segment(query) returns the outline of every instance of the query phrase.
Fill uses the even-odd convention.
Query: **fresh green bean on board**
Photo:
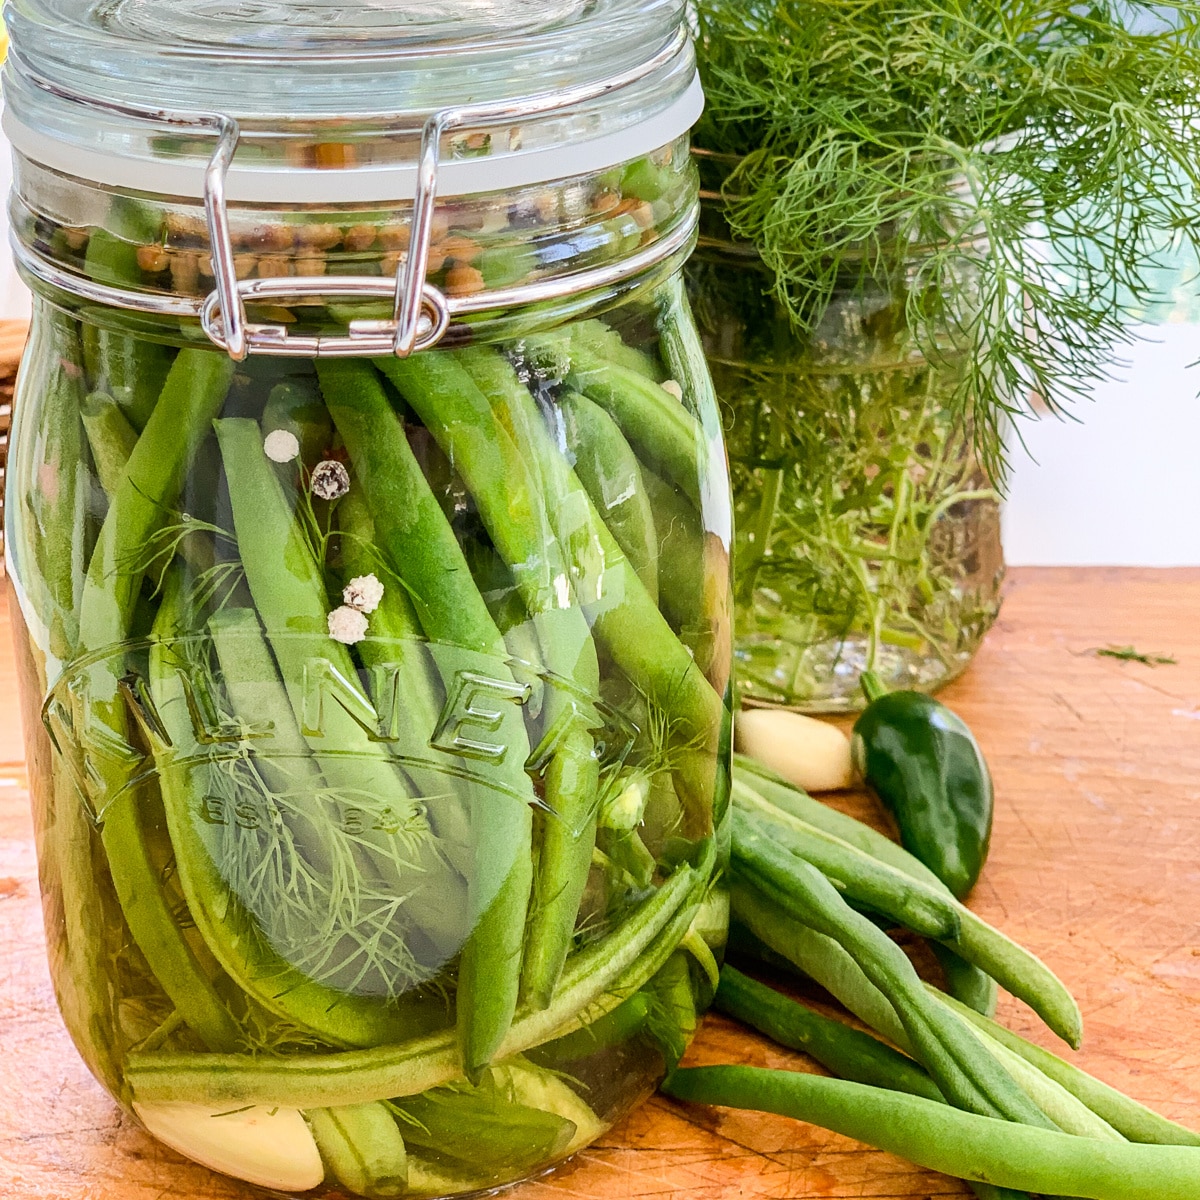
[[[1031,1003],[1060,1034],[1078,1030],[1078,1010],[1064,988],[1041,963],[970,914],[921,864],[883,836],[808,797],[750,760],[738,758],[733,786],[731,947],[772,967],[787,966],[819,984],[874,1033],[818,1013],[728,966],[722,970],[716,1006],[789,1048],[804,1052],[841,1079],[730,1066],[675,1071],[664,1088],[681,1098],[775,1112],[811,1121],[967,1180],[982,1200],[1019,1200],[1024,1191],[1114,1200],[1131,1196],[1186,1195],[1200,1183],[1200,1136],[1159,1116],[1042,1048],[1025,1041],[973,1007],[920,982],[909,959],[873,920],[855,911],[852,905],[950,945],[947,975],[990,972]],[[988,993],[971,977],[966,989],[976,1004],[988,1005]],[[1135,1170],[1155,1182],[1132,1181]],[[1173,1147],[1157,1155],[1149,1147]]]
[[[952,903],[959,919],[957,933],[937,939],[960,957],[985,971],[1001,986],[1029,1004],[1064,1041],[1077,1048],[1083,1033],[1078,1005],[1059,979],[1036,957],[1001,934],[955,900],[945,885],[915,858],[877,832],[821,804],[739,756],[739,791],[743,804],[768,817],[772,834],[792,847],[811,843],[815,828],[845,843],[844,854],[855,848],[868,860],[882,860],[902,875],[911,876]],[[862,891],[863,879],[854,884]]]
[[[606,395],[615,418],[515,345],[471,345],[398,360],[248,360],[114,330],[45,307],[41,337],[54,339],[24,410],[47,430],[14,517],[12,549],[28,579],[29,624],[55,749],[51,817],[40,840],[63,920],[55,967],[66,1020],[92,1068],[146,1123],[189,1151],[187,1106],[197,1106],[196,1158],[262,1180],[204,1119],[260,1104],[287,1115],[331,1187],[367,1198],[495,1188],[591,1142],[630,1099],[596,1090],[613,1063],[650,1085],[685,1049],[717,965],[696,917],[723,868],[717,851],[726,683],[710,647],[721,628],[699,577],[675,571],[670,620],[658,609],[659,538],[643,478],[653,474],[688,536],[702,543],[707,518],[695,504],[708,462],[693,420],[655,341],[628,345],[616,320],[584,321],[589,387]],[[82,263],[98,279],[127,280],[141,269],[124,238],[96,236]],[[616,827],[613,804],[625,792],[640,799]],[[650,296],[642,311],[654,323],[663,305]]]
[[[847,906],[834,888],[817,869],[799,859],[784,888],[776,876],[764,880],[760,873],[767,847],[764,839],[753,839],[748,847],[745,828],[739,829],[735,811],[734,838],[734,870],[739,879],[752,873],[756,888],[795,919],[838,943],[856,962],[867,977],[889,999],[904,1030],[905,1042],[951,1102],[970,1111],[1049,1127],[1052,1123],[1022,1092],[1007,1071],[988,1055],[979,1053],[971,1035],[957,1018],[946,1019],[946,1014],[930,1002],[908,958],[876,925]]]
[[[773,1040],[792,1049],[803,1051],[838,1077],[940,1101],[943,1096],[926,1071],[908,1057],[875,1038],[840,1021],[821,1015],[727,965],[723,969],[715,1003],[717,1009],[754,1027]]]
[[[668,1093],[679,1099],[773,1112],[814,1123],[903,1157],[919,1165],[968,1180],[1053,1196],[1085,1197],[1094,1200],[1191,1200],[1200,1188],[1200,1152],[1197,1148],[1101,1141],[963,1112],[921,1097],[803,1073],[734,1066],[717,1066],[677,1070],[664,1086]]]

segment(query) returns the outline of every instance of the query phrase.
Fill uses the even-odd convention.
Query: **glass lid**
[[[507,188],[604,168],[665,145],[691,128],[703,105],[690,46],[683,34],[684,0],[141,0],[9,0],[4,11],[13,44],[4,74],[5,127],[18,153],[54,170],[95,182],[181,196],[198,195],[214,139],[181,133],[181,118],[218,115],[236,120],[241,134],[227,181],[229,199],[255,202],[278,199],[283,188],[299,202],[406,198],[414,194],[421,130],[432,114],[454,106],[491,107],[485,126],[450,122],[441,149],[443,195]],[[582,97],[566,104],[529,103],[549,96]],[[156,124],[138,109],[172,114]]]
[[[110,35],[153,44],[253,52],[265,49],[274,55],[284,44],[292,54],[306,51],[374,53],[415,43],[427,47],[447,38],[458,41],[524,34],[562,21],[587,6],[579,0],[380,0],[348,5],[344,0],[303,0],[299,3],[280,0],[244,0],[239,4],[214,0],[173,0],[172,4],[145,0],[113,0],[88,6],[86,22]],[[47,0],[43,9],[58,14],[63,23],[76,21],[79,5],[61,0]]]
[[[562,88],[619,73],[651,56],[682,22],[681,0],[331,0],[9,0],[4,12],[17,56],[60,86],[101,99],[192,111],[217,111],[241,118],[425,112],[445,104],[491,100]]]

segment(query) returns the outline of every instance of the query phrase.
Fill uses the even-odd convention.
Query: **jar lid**
[[[241,137],[225,185],[232,201],[319,203],[405,200],[416,195],[421,132],[432,114],[460,105],[493,110],[487,123],[448,126],[442,145],[438,193],[458,195],[516,187],[603,169],[661,147],[691,128],[703,105],[691,48],[682,36],[685,0],[216,0],[9,0],[5,13],[13,45],[5,72],[5,127],[17,151],[49,168],[109,185],[184,197],[201,195],[214,139],[202,129],[190,134],[177,118],[220,116],[236,120]],[[568,103],[529,105],[529,100],[558,95]],[[138,110],[161,110],[173,119],[151,120]]]

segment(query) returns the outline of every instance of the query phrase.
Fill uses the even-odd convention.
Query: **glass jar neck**
[[[636,288],[651,287],[680,266],[695,238],[697,180],[684,137],[618,167],[523,188],[438,200],[432,215],[425,282],[444,296],[450,308],[449,343],[477,337],[504,336],[611,303]],[[18,154],[12,211],[19,263],[33,286],[66,308],[88,304],[97,320],[164,335],[202,338],[201,314],[217,292],[216,267],[205,209],[197,201],[143,195],[71,178]],[[285,354],[329,353],[307,339],[349,336],[350,327],[366,333],[343,352],[389,354],[390,347],[369,337],[395,316],[395,292],[413,240],[413,205],[401,204],[228,204],[228,234],[239,287],[246,296],[249,321],[278,343],[265,352]]]

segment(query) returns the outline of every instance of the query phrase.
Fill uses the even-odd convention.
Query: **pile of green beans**
[[[51,907],[51,956],[65,1020],[93,1072],[149,1126],[184,1104],[226,1113],[260,1105],[302,1112],[332,1187],[367,1197],[493,1188],[575,1151],[633,1103],[682,1053],[713,990],[723,930],[720,814],[728,787],[727,557],[712,554],[728,486],[711,452],[716,419],[678,284],[666,283],[621,310],[497,345],[480,342],[389,361],[253,359],[241,366],[162,327],[151,337],[40,301],[18,412],[12,552],[29,662],[26,695],[43,707],[51,740],[34,742],[41,865]],[[135,236],[94,234],[85,259],[94,278],[136,280]],[[639,1082],[617,1094],[600,1085],[624,1072]]]
[[[983,1200],[1017,1200],[1025,1193],[1122,1200],[1193,1196],[1200,1187],[1200,1136],[1158,1115],[990,1019],[997,982],[1028,1003],[1059,1036],[1077,1048],[1082,1033],[1077,1006],[1066,989],[1043,964],[974,916],[919,861],[876,831],[815,801],[749,759],[738,758],[733,785],[731,951],[802,974],[822,986],[872,1032],[826,1016],[729,966],[722,968],[716,1006],[788,1048],[805,1053],[838,1079],[736,1066],[676,1070],[663,1087],[679,1099],[773,1112],[806,1120],[966,1180]],[[887,925],[904,928],[942,945],[947,983],[960,999],[922,982],[906,953],[884,932]]]

